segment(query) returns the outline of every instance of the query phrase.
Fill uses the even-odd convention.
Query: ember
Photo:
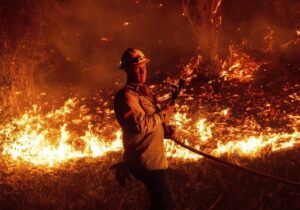
[[[121,131],[116,128],[114,129],[115,139],[112,140],[105,136],[100,136],[101,131],[95,131],[91,123],[92,116],[88,115],[85,105],[79,107],[77,99],[68,99],[61,108],[52,111],[45,114],[41,114],[41,108],[34,104],[33,108],[11,122],[1,127],[0,133],[4,141],[2,155],[17,161],[25,161],[37,165],[53,167],[58,164],[75,158],[86,157],[95,157],[104,156],[108,152],[118,151],[122,150]],[[219,122],[209,122],[204,118],[195,121],[191,118],[187,118],[188,112],[182,113],[178,112],[174,117],[172,123],[178,126],[179,137],[181,132],[187,143],[192,141],[195,148],[200,148],[204,145],[209,148],[210,153],[220,155],[229,153],[252,157],[284,149],[292,148],[300,143],[300,139],[299,122],[300,116],[289,115],[291,132],[289,133],[284,132],[278,133],[274,130],[270,129],[259,131],[255,129],[260,126],[254,121],[246,121],[244,126],[230,127],[223,125],[225,127],[214,126],[223,124]],[[167,153],[170,157],[195,160],[201,158],[177,146],[171,141],[166,142]],[[222,118],[229,118],[228,113],[228,108],[213,114]],[[223,136],[217,135],[223,130],[227,130],[227,136]],[[79,125],[81,130],[69,129],[69,127],[75,127]],[[242,132],[246,126],[249,128],[246,132]],[[228,140],[228,136],[232,136],[233,139]]]
[[[127,47],[143,48],[150,59],[148,74],[150,87],[157,95],[157,100],[164,104],[169,98],[171,92],[181,78],[187,83],[176,101],[176,113],[168,123],[177,127],[176,139],[197,150],[234,164],[248,167],[272,175],[299,182],[300,115],[299,12],[300,4],[293,1],[273,0],[248,2],[235,0],[191,1],[187,0],[173,1],[136,0],[130,1],[63,1],[53,0],[37,2],[15,0],[0,4],[0,23],[2,30],[0,34],[0,120],[0,209],[143,209],[147,204],[141,195],[143,191],[137,183],[130,183],[135,190],[120,190],[108,168],[123,158],[122,132],[115,118],[113,108],[113,96],[124,84],[124,73],[117,70],[121,51]],[[165,139],[165,149],[174,177],[172,184],[176,190],[175,196],[180,209],[299,209],[299,192],[282,185],[255,178],[210,162],[201,156],[180,146],[170,139]]]

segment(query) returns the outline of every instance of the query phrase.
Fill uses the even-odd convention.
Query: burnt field
[[[25,165],[16,171],[3,173],[2,166],[1,189],[1,209],[119,209],[144,209],[147,205],[146,191],[138,181],[128,182],[125,188],[121,188],[115,181],[113,175],[108,169],[112,162],[119,159],[120,155],[112,154],[104,158],[86,158],[66,164],[52,172],[46,172]],[[171,160],[171,177],[177,203],[177,209],[247,209],[299,209],[299,189],[279,184],[224,167],[205,160],[194,162],[188,162],[177,160]],[[297,180],[299,168],[299,149],[287,152],[281,152],[275,155],[270,155],[254,160],[243,160],[243,164],[253,168],[280,176]]]

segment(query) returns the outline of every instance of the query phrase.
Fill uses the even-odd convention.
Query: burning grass
[[[1,187],[0,208],[5,209],[141,209],[147,205],[144,189],[140,183],[136,182],[131,183],[124,189],[119,188],[108,168],[122,157],[121,133],[113,115],[111,97],[98,95],[90,98],[82,98],[75,97],[68,99],[58,108],[50,108],[45,105],[34,105],[23,110],[22,114],[0,125],[1,148],[0,183]],[[200,56],[195,58],[186,68],[181,75],[189,82],[178,102],[177,112],[170,122],[178,127],[178,137],[191,146],[239,165],[244,165],[274,175],[300,182],[299,175],[300,162],[298,157],[300,138],[300,87],[299,80],[294,78],[281,84],[279,88],[268,90],[273,85],[263,85],[255,81],[256,75],[267,64],[263,61],[255,61],[248,56],[232,53],[233,58],[223,62],[204,62]],[[300,208],[299,203],[300,192],[296,189],[253,176],[211,162],[176,145],[171,140],[166,140],[166,149],[172,169],[172,178],[178,209],[269,209],[280,208],[291,209]],[[170,89],[170,83],[176,84],[176,80],[170,78],[153,88],[159,89],[163,100]],[[209,70],[221,68],[212,75],[206,74]]]

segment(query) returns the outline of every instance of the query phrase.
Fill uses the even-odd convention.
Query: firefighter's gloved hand
[[[167,139],[173,139],[175,136],[177,127],[172,125],[166,125],[165,123],[164,128],[164,138]]]
[[[166,106],[161,110],[162,115],[164,116],[165,122],[169,120],[169,118],[173,116],[174,114],[175,109],[175,105],[174,104],[170,104]]]
[[[128,179],[130,181],[132,180],[129,172],[126,166],[125,162],[120,162],[118,163],[113,165],[108,169],[116,170],[114,171],[115,173],[115,177],[116,181],[120,184],[121,187],[125,187],[126,183],[126,179]]]

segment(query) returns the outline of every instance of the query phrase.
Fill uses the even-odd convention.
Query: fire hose
[[[185,144],[176,138],[177,137],[172,136],[172,139],[175,143],[188,150],[199,155],[222,164],[251,174],[271,180],[285,184],[300,188],[300,183],[287,179],[275,176],[265,173],[252,169],[242,166],[231,163],[203,152],[196,149]],[[173,103],[173,105],[185,83],[184,79],[180,79],[178,86],[175,87],[175,89],[171,95],[171,103]]]
[[[206,158],[222,164],[248,173],[271,180],[285,184],[296,187],[300,188],[300,183],[287,179],[275,176],[262,172],[249,168],[231,163],[221,159],[208,154],[198,150],[192,147],[185,144],[181,141],[175,138],[172,138],[172,141],[184,148],[192,152],[202,156]]]
[[[222,164],[254,175],[274,181],[296,187],[300,189],[300,183],[287,179],[269,174],[249,168],[231,163],[211,155],[198,150],[192,147],[185,144],[174,136],[171,135],[169,139],[170,139],[182,147],[192,152],[202,156],[206,158]],[[125,186],[125,182],[126,178],[130,178],[130,177],[126,168],[126,164],[124,162],[120,162],[110,167],[110,169],[115,169],[117,173],[116,174],[116,178],[120,185],[123,187]],[[172,94],[170,103],[174,104],[176,99],[179,94],[180,91],[184,85],[184,81],[180,79],[179,84],[176,88],[175,86],[175,90]],[[164,129],[168,131],[168,129],[164,123]]]

